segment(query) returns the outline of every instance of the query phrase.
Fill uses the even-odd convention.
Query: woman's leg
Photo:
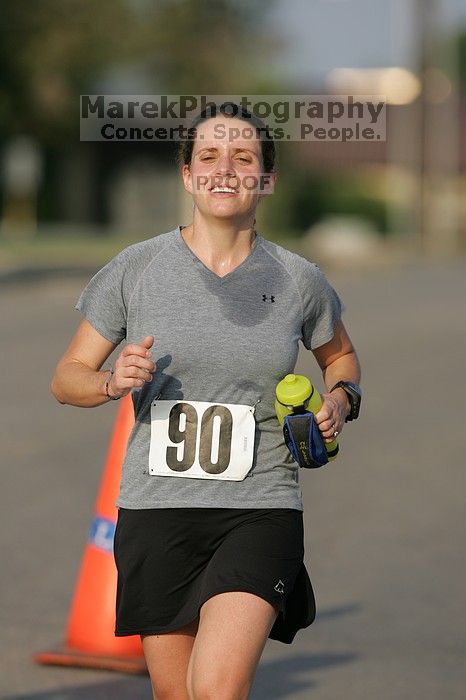
[[[215,595],[201,607],[199,627],[195,640],[188,669],[187,685],[189,694],[189,700],[247,700],[257,666],[266,641],[278,613],[277,609],[265,600],[253,594],[242,592],[228,592]]]
[[[145,635],[141,637],[146,661],[150,675],[154,700],[189,700],[186,682],[188,665],[198,626],[198,618],[191,623],[173,632],[156,635]]]

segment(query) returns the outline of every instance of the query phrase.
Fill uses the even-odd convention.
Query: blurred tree
[[[272,4],[266,0],[214,0],[161,0],[153,14],[153,22],[147,25],[147,44],[154,46],[148,63],[157,73],[158,84],[174,90],[175,94],[249,94],[257,89],[257,82],[267,77],[267,58],[272,52],[280,49],[280,40],[265,33],[264,16]]]
[[[278,237],[286,235],[300,236],[306,232],[311,226],[330,214],[356,216],[371,222],[380,233],[386,233],[388,225],[387,216],[387,204],[379,188],[377,179],[370,170],[362,168],[357,171],[323,171],[295,168],[289,163],[283,167],[287,172],[284,178],[280,178],[280,169],[276,188],[272,197],[266,199],[261,206],[261,224]]]
[[[263,33],[262,15],[270,8],[270,0],[103,0],[2,0],[0,20],[0,127],[2,140],[13,134],[24,133],[34,135],[44,144],[57,145],[75,138],[78,131],[78,95],[96,91],[106,71],[131,65],[146,75],[148,83],[156,93],[169,92],[173,94],[233,94],[254,91],[257,75],[256,60],[260,57],[260,66],[266,66],[266,56],[279,48],[279,41]]]
[[[0,55],[0,120],[2,135],[25,133],[33,135],[43,142],[59,142],[77,130],[78,96],[96,73],[118,56],[122,58],[131,54],[133,24],[131,14],[123,2],[103,0],[97,3],[92,0],[42,0],[32,3],[28,0],[2,0]]]

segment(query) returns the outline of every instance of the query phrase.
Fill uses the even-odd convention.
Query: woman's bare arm
[[[356,352],[343,324],[340,320],[335,328],[333,339],[312,351],[322,371],[325,384],[328,392],[340,380],[350,381],[359,384],[361,376],[360,364]],[[330,393],[322,393],[323,405],[321,409],[316,415],[316,420],[324,437],[328,441],[332,440],[334,430],[341,432],[346,418],[350,410],[350,404],[346,393],[341,387]]]
[[[105,385],[110,376],[108,370],[101,371],[102,366],[116,346],[97,332],[87,320],[82,319],[69,346],[57,365],[51,385],[52,393],[60,403],[83,407],[94,407],[108,402],[109,398],[106,392]],[[150,357],[150,351],[154,338],[148,335],[140,344],[132,344],[125,346],[115,362],[114,374],[111,378],[109,390],[112,396],[119,397],[126,395],[135,387],[140,387],[147,381],[151,381],[155,366]]]

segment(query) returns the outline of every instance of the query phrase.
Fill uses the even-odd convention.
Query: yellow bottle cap
[[[308,378],[302,375],[288,374],[276,385],[276,397],[280,403],[289,406],[298,406],[303,404],[310,396],[313,390],[312,384]]]

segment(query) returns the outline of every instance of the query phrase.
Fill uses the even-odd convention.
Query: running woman
[[[341,432],[346,420],[356,417],[360,370],[357,356],[341,319],[341,301],[317,265],[267,240],[255,230],[256,208],[276,179],[274,145],[263,122],[233,103],[208,109],[195,120],[193,138],[180,143],[181,176],[194,204],[192,222],[126,248],[92,278],[75,305],[84,317],[56,369],[51,388],[60,403],[93,408],[132,393],[135,421],[123,467],[114,548],[118,574],[115,635],[140,635],[156,700],[246,700],[267,637],[291,644],[296,632],[312,623],[315,611],[311,584],[304,564],[303,509],[298,470],[284,443],[282,430],[273,410],[275,384],[295,368],[299,341],[315,355],[327,388],[317,420],[323,439],[330,441]],[[103,367],[108,357],[122,341],[127,341],[111,369]]]

